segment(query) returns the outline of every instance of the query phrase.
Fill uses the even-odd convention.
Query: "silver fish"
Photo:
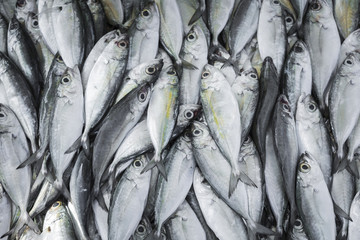
[[[166,181],[161,175],[158,179],[157,186],[157,193],[155,205],[155,222],[157,227],[156,234],[160,236],[162,224],[172,215],[185,199],[192,183],[192,179],[195,168],[195,160],[192,151],[192,147],[190,139],[185,131],[185,134],[178,139],[171,148],[165,159],[165,169],[167,173],[168,180]]]
[[[174,215],[174,217],[169,220],[166,226],[167,232],[169,239],[173,240],[177,239],[178,240],[185,240],[190,239],[205,240],[206,236],[204,231],[199,221],[190,206],[185,200],[179,207]]]
[[[348,240],[354,240],[359,238],[360,236],[360,232],[358,226],[358,225],[360,221],[359,210],[360,212],[360,192],[357,192],[357,193],[352,201],[350,211],[350,216],[353,221],[350,221],[349,223],[348,234]]]
[[[351,33],[343,42],[341,46],[339,55],[338,60],[338,65],[337,63],[338,68],[342,65],[345,59],[351,52],[356,51],[360,52],[360,29],[358,29]]]
[[[334,14],[335,18],[339,31],[341,35],[344,39],[348,37],[348,35],[354,31],[358,28],[359,21],[360,7],[360,1],[358,0],[346,0],[344,1],[334,0]]]
[[[44,38],[46,44],[54,55],[58,52],[58,48],[55,35],[54,32],[52,14],[52,9],[54,1],[55,0],[38,0],[38,10],[39,14],[38,19],[39,28]]]
[[[263,60],[267,57],[271,57],[273,61],[279,75],[282,71],[283,64],[285,57],[287,41],[286,32],[286,28],[284,18],[284,16],[280,2],[281,1],[275,0],[264,0],[261,7],[259,19],[259,24],[257,32],[257,36],[259,47],[260,56]]]
[[[124,19],[123,5],[121,1],[122,0],[100,0],[104,9],[106,16],[107,19],[110,24],[115,26],[122,25],[122,23]]]
[[[293,240],[309,240],[309,239],[306,234],[304,230],[304,227],[302,222],[300,218],[296,219],[293,227],[291,232],[290,233],[290,239]]]
[[[240,216],[226,204],[223,200],[218,197],[212,189],[210,185],[206,182],[200,171],[196,167],[194,174],[194,189],[202,211],[204,215],[205,219],[207,223],[212,229],[216,235],[220,239],[248,239],[246,228],[244,223]]]
[[[149,61],[155,58],[158,51],[159,38],[160,24],[160,15],[158,7],[155,3],[149,3],[139,14],[133,23],[129,30],[129,53],[127,67],[127,71],[132,69],[141,63]]]
[[[29,13],[37,13],[38,11],[38,7],[36,1],[37,0],[18,0],[16,4],[15,11],[15,15],[19,22],[20,22],[23,24],[26,20],[28,16]]]
[[[134,233],[140,221],[146,203],[147,197],[149,191],[151,172],[141,173],[142,170],[148,161],[146,155],[142,155],[134,160],[130,168],[127,169],[117,185],[112,198],[110,207],[108,220],[109,224],[108,235],[109,233],[109,240],[119,239],[117,240],[128,239]]]
[[[311,0],[304,21],[304,39],[309,49],[311,59],[312,69],[313,88],[315,93],[315,96],[318,100],[319,106],[322,112],[325,110],[325,105],[327,101],[326,93],[326,89],[328,86],[329,81],[335,70],[337,65],[337,60],[340,50],[340,38],[334,18],[331,7],[326,0]],[[332,51],[328,51],[324,49],[332,49]]]
[[[6,193],[1,183],[0,184],[0,210],[2,214],[0,216],[0,235],[1,236],[10,230],[12,216],[11,214],[11,210],[12,206],[11,201],[9,197]],[[0,239],[1,240],[6,240],[7,238],[8,237],[1,238],[0,236]]]
[[[104,35],[105,29],[105,24],[106,18],[104,9],[100,1],[88,0],[86,2],[90,10],[94,24],[95,30],[95,42],[96,42]]]
[[[180,88],[179,103],[180,105],[187,104],[198,104],[199,102],[200,82],[202,70],[207,62],[208,48],[205,35],[201,28],[197,25],[194,25],[190,30],[184,40],[183,43],[182,49],[180,53],[180,57],[187,62],[197,67],[197,69],[184,69],[179,83]]]
[[[299,153],[308,152],[314,156],[320,167],[324,176],[325,181],[328,187],[330,187],[331,178],[332,172],[332,167],[333,161],[331,147],[331,141],[330,136],[327,130],[325,125],[325,121],[320,112],[316,103],[312,97],[303,93],[300,97],[298,101],[296,115],[296,126],[298,139]]]
[[[317,162],[310,154],[306,152],[301,156],[297,171],[296,190],[297,207],[298,207],[301,218],[303,222],[305,231],[310,239],[328,240],[332,239],[335,240],[336,236],[336,230],[334,208],[331,196],[324,180],[324,178],[320,168]]]

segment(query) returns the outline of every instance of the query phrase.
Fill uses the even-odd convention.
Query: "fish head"
[[[222,81],[226,81],[226,79],[224,75],[220,70],[213,66],[209,64],[206,64],[203,69],[201,76],[201,88],[202,90],[211,89],[218,90],[219,86],[218,86]]]
[[[49,210],[47,212],[45,216],[43,228],[43,232],[46,231],[50,232],[54,224],[56,224],[57,221],[63,220],[67,218],[69,218],[68,213],[65,207],[65,204],[61,201],[55,201],[57,202],[53,203]]]
[[[127,173],[133,176],[132,179],[136,179],[135,175],[136,176],[140,176],[139,175],[144,168],[147,164],[148,162],[148,158],[146,154],[143,154],[135,158],[131,164],[128,169],[129,172]],[[152,172],[150,171],[146,172],[149,174]],[[146,173],[145,173],[141,175],[146,175]]]
[[[343,44],[346,45],[348,45],[354,47],[356,49],[357,49],[360,41],[360,29],[358,29],[354,31],[345,39]]]
[[[145,218],[142,218],[135,231],[132,237],[132,240],[142,240],[146,238],[146,236],[147,236],[151,233],[152,229],[151,224],[148,218],[144,217]]]
[[[201,105],[191,104],[185,104],[179,106],[179,112],[177,118],[177,127],[179,127],[183,128],[189,125],[190,122],[196,118],[199,113],[200,109],[201,109]]]
[[[295,61],[298,61],[305,62],[309,59],[310,59],[309,51],[307,46],[305,42],[301,40],[297,40],[293,47],[290,54],[293,54],[294,56]]]
[[[205,124],[198,121],[194,121],[191,126],[191,141],[194,148],[203,149],[201,148],[214,147],[212,143],[214,143],[214,141],[211,136],[209,130],[209,129]]]
[[[159,76],[163,66],[163,60],[161,59],[155,59],[140,64],[135,67],[128,72],[124,78],[122,85],[124,86],[129,85],[133,86],[137,86],[141,85],[145,83],[152,83],[156,81]]]
[[[17,131],[22,130],[21,126],[15,114],[10,108],[5,105],[0,103],[0,133],[14,133],[17,129]]]
[[[177,72],[176,71],[174,66],[172,65],[168,66],[165,70],[164,68],[165,72],[164,70],[163,72],[166,77],[167,81],[168,84],[173,85],[178,85],[179,81]]]
[[[155,2],[149,2],[142,10],[139,14],[137,18],[135,19],[135,23],[136,29],[141,30],[139,31],[157,28],[159,28],[160,19],[160,15],[159,10]]]
[[[31,33],[35,31],[39,31],[39,26],[38,15],[32,12],[30,12],[27,14],[27,18],[25,20],[25,25],[26,29],[30,29],[32,31],[30,31]]]
[[[308,4],[307,12],[306,14],[306,18],[310,20],[312,22],[319,22],[319,23],[330,18],[333,18],[332,8],[327,1],[328,0],[310,0]]]
[[[19,30],[21,27],[21,25],[17,18],[16,19],[15,14],[11,19],[9,23],[9,27],[8,34],[12,35],[13,34],[18,31],[19,31]]]
[[[302,93],[299,98],[297,103],[296,116],[296,121],[305,121],[305,122],[310,124],[315,123],[319,123],[322,117],[320,111],[316,102],[310,94],[308,94]]]
[[[354,51],[350,53],[349,53],[343,62],[338,71],[338,72],[340,75],[341,76],[347,76],[351,77],[350,83],[352,84],[356,83],[353,81],[357,80],[360,73],[360,52]]]
[[[282,5],[280,0],[264,0],[262,4],[262,8],[267,11],[268,14],[267,15],[272,18],[273,17],[275,16],[280,17],[282,16]]]
[[[257,153],[256,147],[251,137],[248,135],[244,140],[242,145],[240,149],[239,161],[240,160],[243,158],[243,157],[253,155]],[[241,155],[241,159],[240,157]]]
[[[313,186],[320,182],[320,181],[324,181],[323,173],[322,172],[319,166],[319,165],[315,159],[309,152],[304,152],[300,157],[300,158],[297,169],[297,181],[301,183],[300,184],[301,186],[307,188],[305,187]]]
[[[68,97],[79,94],[82,94],[83,91],[82,86],[81,77],[79,69],[76,65],[74,68],[67,68],[63,75],[62,76],[59,82],[58,95],[59,97],[63,97],[67,96]]]
[[[138,109],[141,105],[147,105],[150,99],[151,95],[151,86],[148,84],[146,84],[146,85],[142,87],[138,90],[137,94],[136,105]]]
[[[278,97],[277,104],[277,110],[280,114],[286,118],[293,118],[293,114],[291,108],[291,106],[287,98],[284,94],[282,94]]]
[[[192,54],[201,52],[202,53],[206,52],[207,55],[207,43],[206,36],[200,26],[196,25],[193,25],[184,39],[182,51],[185,55],[188,54],[192,55],[196,59],[199,57]]]
[[[291,234],[291,235],[296,236],[298,236],[300,233],[301,235],[305,234],[303,223],[301,219],[299,218],[297,218],[294,223],[293,228]]]
[[[126,33],[122,33],[118,30],[116,31],[115,32],[115,38],[111,40],[109,44],[115,44],[116,46],[116,48],[111,48],[118,52],[118,54],[116,58],[119,60],[127,58],[129,49],[129,41],[128,36]]]

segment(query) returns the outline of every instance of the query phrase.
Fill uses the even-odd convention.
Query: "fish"
[[[74,68],[76,65],[81,66],[84,57],[85,49],[85,30],[84,21],[81,15],[81,10],[78,2],[74,0],[53,0],[51,15],[53,31],[55,37],[56,43],[58,50],[64,61],[67,67]]]
[[[37,148],[37,136],[38,122],[36,106],[37,106],[35,99],[30,90],[30,87],[26,81],[24,77],[19,71],[15,64],[11,62],[11,60],[2,53],[0,51],[0,79],[5,89],[7,100],[8,98],[8,106],[13,110],[20,122],[25,134],[30,141],[31,145],[31,151],[35,152]]]
[[[190,206],[185,200],[179,207],[174,215],[174,217],[169,220],[166,226],[167,235],[169,239],[173,239],[184,240],[193,238],[200,240],[205,240],[206,236],[204,231],[199,221]]]
[[[93,19],[92,14],[86,2],[86,0],[79,0],[78,3],[81,13],[81,15],[84,25],[84,31],[83,29],[85,42],[84,49],[84,54],[81,64],[84,60],[88,55],[92,49],[95,43],[95,27]]]
[[[355,108],[350,110],[351,102],[356,101],[357,91],[356,77],[360,69],[360,53],[354,52],[347,56],[342,65],[337,72],[331,87],[329,94],[329,105],[330,121],[334,137],[337,147],[337,158],[335,164],[336,170],[339,162],[342,160],[344,153],[343,147],[346,140],[347,140],[355,126],[359,118],[359,111]],[[346,124],[344,121],[346,118]]]
[[[11,213],[12,205],[11,201],[9,197],[5,191],[1,183],[0,184],[0,209],[2,213],[0,219],[0,232],[1,236],[6,233],[10,230],[12,215]],[[6,237],[2,238],[0,238],[1,240],[5,240],[8,238]]]
[[[293,240],[307,240],[309,239],[304,230],[304,227],[302,222],[300,218],[299,218],[295,220],[294,226],[291,232],[290,233],[290,239]]]
[[[55,55],[58,51],[58,48],[55,34],[53,26],[52,9],[54,1],[55,0],[38,0],[38,22],[40,31],[44,39],[46,44],[51,52]]]
[[[304,40],[309,49],[312,68],[313,90],[318,101],[319,107],[324,114],[327,102],[327,90],[329,83],[329,81],[336,69],[338,56],[340,51],[340,38],[334,17],[332,13],[332,8],[326,0],[311,0],[306,14],[303,25],[304,31]],[[332,51],[325,51],[323,50],[331,47]]]
[[[298,211],[304,226],[305,232],[308,235],[309,239],[336,239],[336,228],[333,202],[320,168],[317,162],[311,154],[306,152],[301,155],[297,168],[296,189],[296,196]]]
[[[96,42],[104,35],[105,31],[105,24],[106,18],[104,9],[100,1],[87,0],[86,2],[88,6],[91,13],[94,24],[95,36],[95,42]]]
[[[0,13],[5,17],[7,21],[11,21],[10,20],[13,16],[14,15],[16,6],[17,0],[12,0],[8,1],[2,1],[1,4],[2,2],[0,9]]]
[[[148,172],[141,174],[142,169],[145,167],[148,160],[145,155],[142,155],[135,159],[131,165],[131,167],[126,170],[123,177],[121,178],[116,187],[110,205],[108,221],[109,225],[108,234],[110,240],[117,239],[129,239],[136,229],[141,220],[143,210],[144,210],[150,185],[151,172]]]
[[[173,145],[164,160],[165,162],[165,169],[168,178],[167,182],[161,175],[158,179],[157,184],[155,207],[155,225],[157,226],[156,235],[160,237],[161,228],[166,220],[172,215],[185,199],[188,192],[192,184],[192,181],[195,168],[195,161],[192,150],[191,140],[188,132],[185,132]]]
[[[63,175],[65,171],[69,166],[73,158],[75,153],[67,154],[65,153],[70,146],[72,142],[76,140],[81,133],[84,121],[84,99],[80,73],[79,69],[76,67],[73,69],[68,67],[57,84],[55,92],[55,99],[53,116],[50,121],[49,138],[49,148],[51,156],[51,161],[53,165],[55,176],[54,187],[62,193],[67,199],[71,198],[69,191],[63,181]]]
[[[233,210],[221,199],[217,196],[210,186],[206,181],[197,167],[194,172],[194,188],[196,196],[198,200],[206,221],[209,226],[211,227],[215,234],[219,239],[248,239],[247,232],[245,225],[243,221],[239,215]]]
[[[12,203],[20,209],[20,215],[16,222],[9,231],[0,236],[1,238],[8,235],[18,236],[20,230],[25,224],[32,228],[36,233],[40,232],[37,226],[30,217],[27,211],[27,207],[29,202],[30,189],[31,185],[31,177],[32,171],[29,165],[24,168],[16,169],[17,166],[29,156],[30,150],[24,133],[20,123],[15,114],[10,108],[0,103],[0,150],[1,154],[0,163],[0,180],[2,187],[6,192],[10,198]]]
[[[237,164],[238,156],[240,151],[241,131],[241,121],[239,109],[237,101],[231,89],[230,85],[226,80],[223,74],[213,66],[207,64],[204,68],[201,77],[200,97],[204,114],[210,130],[211,134],[222,153],[230,163],[232,170],[229,185],[229,198],[237,186],[238,179],[241,179],[241,172]]]
[[[276,68],[278,75],[281,74],[285,57],[287,41],[286,34],[286,27],[283,14],[281,5],[279,0],[264,0],[262,3],[259,17],[259,21],[257,33],[257,38],[259,46],[259,52],[262,59],[265,60],[266,57],[271,57]]]
[[[104,10],[107,20],[111,25],[116,26],[122,25],[124,18],[124,11],[122,1],[118,0],[100,0],[101,3],[104,9]]]
[[[38,11],[38,7],[36,1],[37,0],[21,0],[16,2],[15,11],[15,15],[19,22],[21,22],[23,25],[26,20],[30,12],[31,13],[37,13]]]
[[[71,219],[68,213],[67,207],[64,203],[60,201],[56,201],[47,212],[45,216],[42,234],[41,233],[40,238],[45,240],[57,238],[55,239],[62,239],[75,240],[76,238],[74,230]]]
[[[351,0],[343,1],[335,0],[333,4],[334,6],[334,15],[339,31],[339,32],[344,39],[346,39],[350,33],[354,31],[358,28],[359,18],[360,9],[359,6],[360,2],[357,0]]]
[[[310,94],[308,96],[303,92],[298,100],[296,114],[296,125],[299,148],[299,152],[308,152],[313,155],[316,160],[317,160],[323,174],[326,183],[329,188],[332,177],[332,173],[333,159],[331,145],[331,139],[325,124],[325,120],[322,116],[319,109],[318,105]]]
[[[144,63],[153,59],[156,57],[158,51],[160,26],[160,14],[159,9],[154,2],[148,4],[138,15],[131,26],[129,30],[129,52],[128,61],[126,69],[129,71],[134,68],[139,64]]]
[[[101,178],[117,149],[129,131],[137,124],[144,112],[150,100],[152,94],[149,85],[147,85],[133,90],[110,110],[108,115],[99,130],[94,142],[92,158],[92,171],[94,178],[93,191],[93,195],[98,198],[100,205],[104,207],[103,199],[100,190]]]
[[[263,163],[265,162],[265,146],[266,132],[268,128],[273,112],[274,107],[280,90],[280,82],[275,65],[270,57],[269,57],[264,60],[261,68],[261,72],[259,82],[259,99],[257,105],[255,114],[252,125],[251,133],[256,147],[260,154],[260,157]]]
[[[86,155],[90,156],[89,142],[88,135],[91,130],[102,118],[109,107],[109,104],[115,96],[117,90],[122,83],[117,79],[121,79],[126,68],[126,61],[128,54],[128,38],[126,34],[121,34],[119,30],[116,30],[115,34],[115,38],[110,41],[97,59],[90,73],[84,94],[85,114],[85,125],[79,141],[74,142],[73,146],[66,152],[72,152],[79,148],[80,144],[81,143]],[[106,76],[105,80],[100,76]],[[104,91],[106,89],[109,91]]]
[[[292,4],[294,11],[295,9],[296,15],[297,17],[295,26],[293,26],[297,28],[295,29],[300,29],[301,25],[302,26],[307,9],[308,6],[310,1],[308,0],[290,0],[290,1]]]
[[[39,63],[37,57],[37,53],[34,45],[30,37],[20,24],[18,20],[14,17],[10,20],[7,38],[7,51],[10,58],[19,68],[23,74],[26,78],[31,87],[32,93],[36,100],[38,100],[40,92],[40,87],[43,82]]]
[[[295,114],[297,103],[299,98],[302,93],[311,94],[312,86],[312,74],[311,61],[309,51],[307,46],[302,40],[298,40],[294,45],[290,51],[284,66],[283,80],[283,84],[282,88],[284,93],[288,99],[292,110]]]
[[[196,67],[198,69],[183,69],[182,75],[179,84],[180,89],[179,100],[179,105],[188,104],[198,104],[200,99],[199,93],[200,91],[200,82],[202,70],[207,62],[208,48],[206,40],[206,36],[200,26],[194,25],[189,31],[187,35],[184,39],[182,48],[180,54],[181,59],[185,60]],[[191,86],[191,88],[188,87]]]
[[[346,239],[353,240],[357,239],[360,235],[359,229],[357,228],[359,221],[359,217],[357,213],[358,213],[359,209],[360,198],[360,194],[358,191],[352,201],[350,211],[350,217],[354,220],[349,222],[348,233],[348,238]]]
[[[171,65],[167,67],[164,66],[160,74],[159,78],[156,82],[152,91],[152,94],[147,111],[147,127],[155,150],[155,154],[153,158],[143,170],[143,172],[148,171],[156,165],[163,177],[167,179],[161,155],[163,150],[168,144],[175,126],[176,120],[178,113],[179,79],[174,67]]]
[[[356,30],[349,35],[342,43],[341,48],[340,46],[340,51],[338,59],[338,63],[337,68],[339,68],[343,63],[345,59],[351,52],[356,51],[360,51],[360,29],[358,30]]]
[[[296,202],[295,187],[296,181],[296,168],[298,164],[299,151],[298,146],[297,134],[295,122],[294,115],[286,96],[281,94],[278,98],[277,103],[274,114],[274,124],[273,126],[275,151],[279,161],[284,179],[285,190],[289,201],[290,207],[290,226],[294,223],[296,216],[297,207]]]

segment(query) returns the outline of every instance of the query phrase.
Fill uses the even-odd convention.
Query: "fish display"
[[[360,0],[0,0],[0,240],[360,240],[360,113],[360,24]]]

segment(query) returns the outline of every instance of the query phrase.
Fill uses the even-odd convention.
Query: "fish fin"
[[[341,208],[333,201],[334,210],[335,214],[339,216],[340,217],[344,218],[350,221],[353,221],[349,215]]]
[[[348,167],[347,168],[352,175],[356,178],[359,179],[360,177],[359,171],[357,165],[356,161],[352,161],[348,163]]]
[[[162,163],[164,162],[159,162],[157,163],[156,164],[156,165],[160,173],[164,178],[167,182],[167,175],[164,164]]]
[[[156,166],[156,163],[154,159],[152,159],[143,169],[141,172],[141,174],[142,174],[150,170]]]
[[[289,36],[290,36],[297,32],[299,27],[297,23],[293,25],[289,30],[287,34]]]
[[[187,69],[196,70],[198,70],[198,68],[194,65],[189,62],[182,59],[182,66]]]
[[[232,171],[230,176],[229,189],[228,197],[230,198],[233,193],[235,190],[237,186],[238,182],[240,179],[240,174],[236,174],[236,173]]]
[[[47,149],[48,149],[48,145],[44,146],[46,147],[41,147],[26,160],[20,164],[17,168],[17,169],[22,168],[26,166],[30,165],[40,160],[44,157],[45,154]]]
[[[258,223],[254,222],[248,224],[248,231],[249,240],[257,240],[256,234],[270,235],[277,236],[279,234],[266,227]],[[248,223],[248,221],[246,222]]]
[[[89,160],[91,156],[90,149],[90,143],[89,136],[90,135],[86,134],[81,138],[81,145],[85,155]]]
[[[65,198],[67,200],[71,202],[71,198],[70,193],[68,189],[65,185],[62,179],[61,180],[57,179],[54,182],[54,187],[59,191],[60,191]]]
[[[343,171],[346,167],[347,169],[348,163],[349,162],[345,159],[341,160],[343,161],[340,161],[336,171],[337,172]]]
[[[253,181],[246,173],[242,172],[240,172],[239,179],[239,180],[247,185],[257,188],[259,187],[253,182]]]
[[[70,147],[68,150],[66,150],[65,154],[68,154],[73,152],[79,149],[81,145],[81,135]]]
[[[102,193],[100,191],[95,197],[97,200],[101,208],[108,212],[109,210],[105,202],[105,200]]]
[[[167,182],[167,176],[164,164],[161,161],[161,153],[159,154],[155,154],[155,155],[151,161],[147,164],[141,172],[141,174],[142,174],[150,170],[151,169],[156,166],[158,169],[160,173],[164,178]]]
[[[26,211],[22,211],[19,218],[16,223],[14,227],[0,237],[2,240],[2,238],[7,236],[14,235],[15,233],[16,239],[22,234],[23,230],[25,230],[24,226],[26,225],[30,227],[35,233],[39,234],[41,233],[36,223],[34,222]]]
[[[188,25],[189,26],[196,22],[199,18],[200,19],[205,11],[205,10],[200,4],[199,6],[194,13],[189,22]]]

